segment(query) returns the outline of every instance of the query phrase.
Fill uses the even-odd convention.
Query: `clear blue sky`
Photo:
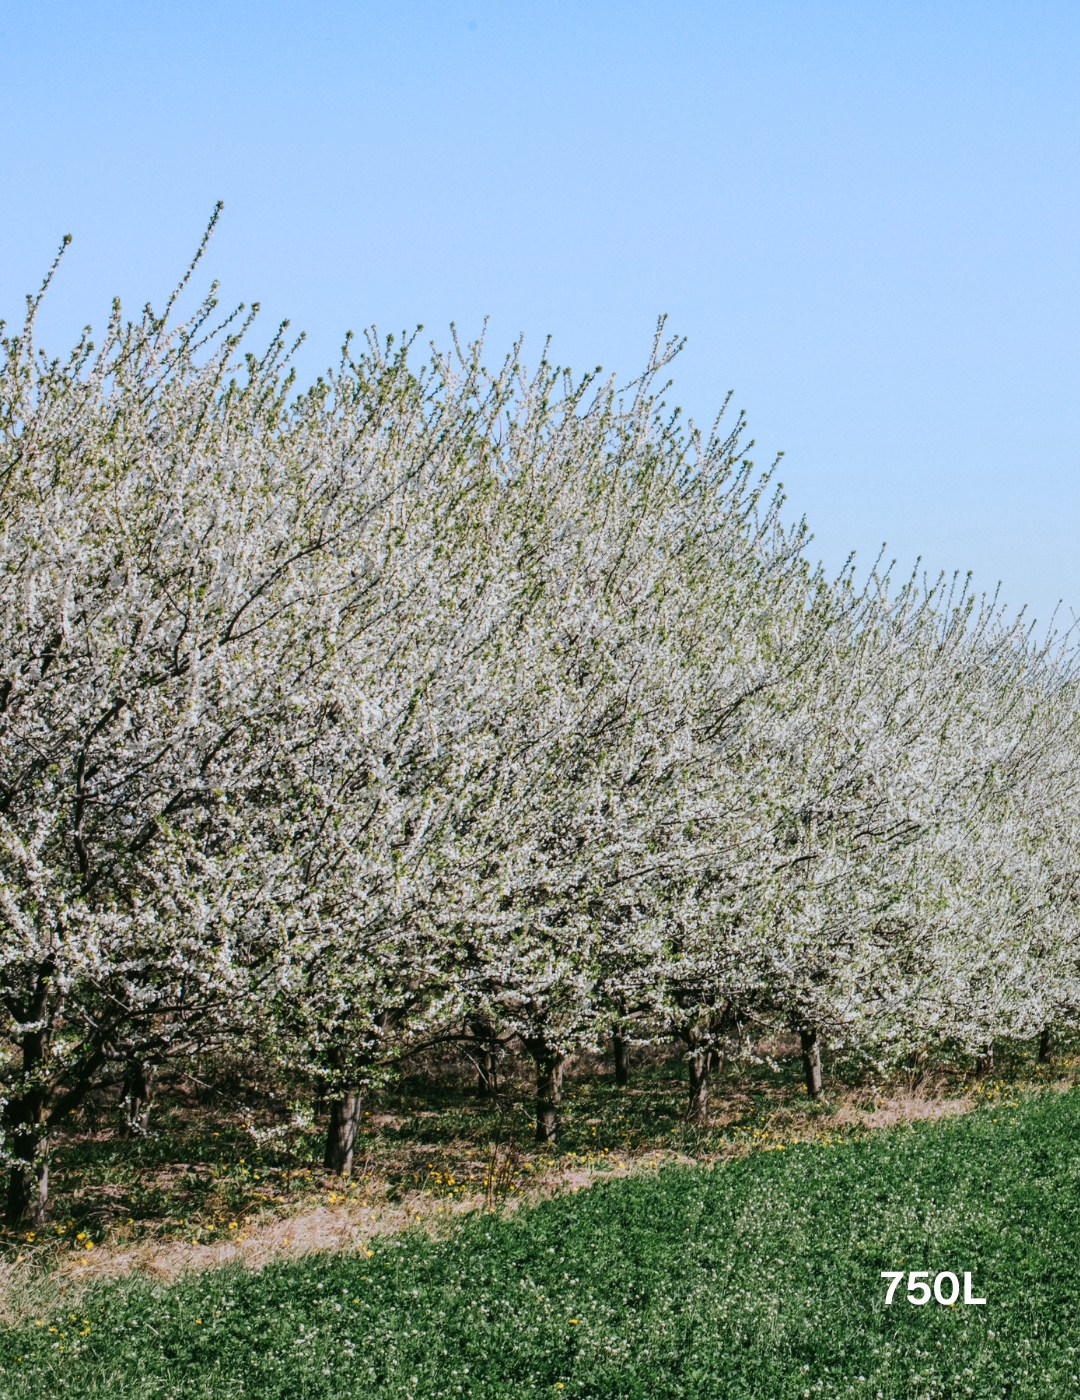
[[[44,344],[58,352],[85,320],[101,325],[114,292],[134,311],[147,299],[162,302],[217,198],[227,206],[205,267],[229,300],[262,300],[266,325],[285,315],[309,334],[301,369],[309,377],[333,360],[345,329],[413,327],[444,341],[450,320],[472,334],[489,314],[492,358],[520,331],[534,362],[549,331],[560,362],[630,374],[642,363],[658,312],[689,339],[671,398],[699,419],[709,418],[729,387],[749,416],[761,466],[780,448],[791,511],[809,517],[817,550],[833,568],[853,549],[867,562],[885,540],[901,564],[974,571],[976,582],[1046,618],[1059,598],[1080,611],[1078,140],[1080,133],[1080,7],[1075,1],[1006,3],[669,0],[409,0],[405,3],[166,0],[7,0],[0,8],[5,213],[0,226],[0,312],[14,318],[66,231],[75,237],[42,322]]]

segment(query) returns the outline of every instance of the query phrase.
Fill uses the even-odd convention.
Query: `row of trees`
[[[663,409],[658,378],[679,346],[658,336],[644,375],[624,389],[542,363],[530,377],[515,350],[491,373],[472,344],[417,365],[413,341],[347,343],[338,368],[297,394],[283,328],[260,357],[239,352],[250,319],[215,322],[214,290],[189,321],[172,325],[173,304],[124,323],[117,305],[99,347],[86,334],[67,359],[47,360],[34,347],[35,297],[0,363],[0,945],[4,1018],[0,1124],[10,1220],[45,1214],[49,1134],[119,1062],[137,1087],[149,1066],[241,1042],[310,1077],[331,1105],[327,1167],[349,1171],[363,1090],[407,1056],[441,1041],[466,1042],[483,1067],[512,1041],[536,1064],[538,1139],[556,1139],[563,1060],[575,1050],[677,1038],[690,1061],[691,1116],[706,1116],[708,1065],[780,1030],[801,1034],[811,1092],[819,1093],[822,1043],[892,1062],[943,1038],[983,1055],[994,1040],[1077,1023],[1080,963],[1075,871],[1080,843],[1080,714],[1068,657],[974,596],[871,573],[865,587],[809,565],[805,527],[784,528],[780,497],[744,456],[742,422],[704,434]]]

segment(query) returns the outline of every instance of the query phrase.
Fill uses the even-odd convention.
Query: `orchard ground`
[[[416,1228],[368,1239],[362,1248],[271,1263],[260,1271],[233,1267],[190,1274],[173,1284],[135,1277],[98,1283],[55,1299],[0,1337],[1,1400],[35,1400],[43,1394],[133,1400],[215,1400],[250,1394],[262,1400],[463,1397],[504,1400],[540,1395],[618,1400],[805,1400],[821,1395],[874,1400],[939,1400],[971,1396],[1034,1400],[1080,1393],[1080,1287],[1074,1261],[1080,1230],[1080,1091],[1022,1093],[1000,1080],[991,1101],[967,1114],[761,1152],[708,1166],[669,1166],[513,1212],[491,1205],[428,1232]]]
[[[478,1096],[468,1061],[435,1060],[371,1097],[352,1175],[341,1179],[321,1168],[323,1124],[261,1148],[247,1126],[273,1128],[295,1086],[273,1080],[256,1059],[205,1065],[160,1079],[149,1137],[124,1137],[118,1084],[95,1095],[53,1145],[50,1164],[51,1220],[45,1231],[5,1232],[0,1261],[0,1318],[10,1325],[102,1281],[132,1274],[162,1281],[233,1263],[259,1270],[270,1262],[369,1249],[373,1240],[412,1228],[443,1238],[469,1213],[498,1211],[675,1164],[709,1165],[724,1159],[790,1149],[794,1144],[834,1144],[913,1122],[956,1115],[1052,1085],[1064,1090],[1080,1082],[1080,1042],[1061,1042],[1049,1063],[1037,1064],[1037,1044],[999,1048],[993,1074],[977,1077],[970,1061],[947,1059],[883,1078],[836,1057],[827,1066],[825,1104],[807,1099],[797,1039],[761,1047],[773,1064],[729,1066],[712,1077],[709,1126],[686,1122],[687,1070],[677,1052],[653,1048],[636,1051],[630,1086],[617,1087],[609,1060],[580,1057],[567,1067],[559,1149],[532,1145],[532,1079],[526,1061],[506,1060],[496,1102]]]

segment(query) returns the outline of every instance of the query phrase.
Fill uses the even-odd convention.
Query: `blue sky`
[[[0,313],[13,319],[66,231],[75,238],[42,319],[42,343],[59,352],[84,322],[103,323],[113,293],[133,312],[146,300],[163,301],[218,197],[227,205],[204,269],[230,301],[262,301],[266,329],[284,315],[309,334],[300,369],[308,377],[333,360],[345,329],[414,327],[445,343],[450,320],[471,335],[488,315],[492,359],[521,331],[533,362],[549,332],[559,362],[630,376],[643,362],[658,313],[689,340],[669,399],[708,420],[729,388],[749,416],[760,466],[781,449],[790,511],[808,516],[818,553],[835,569],[852,549],[867,563],[885,542],[902,567],[974,571],[976,584],[1047,619],[1059,599],[1080,612],[1080,416],[1078,412],[1080,9],[1075,3],[959,3],[636,0],[412,0],[408,3],[163,0],[141,3],[9,1],[0,5],[5,211],[0,227]]]

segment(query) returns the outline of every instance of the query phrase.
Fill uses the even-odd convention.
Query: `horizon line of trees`
[[[490,372],[477,342],[417,361],[415,338],[347,340],[338,366],[298,393],[283,325],[261,356],[240,351],[255,310],[216,320],[216,286],[186,322],[171,317],[199,255],[164,310],[125,323],[117,303],[99,346],[85,333],[68,358],[47,359],[33,341],[37,294],[20,329],[0,342],[0,1141],[10,1221],[45,1218],[49,1135],[118,1064],[144,1085],[147,1067],[246,1043],[309,1079],[330,1107],[326,1167],[348,1172],[365,1090],[423,1047],[464,1042],[488,1071],[499,1046],[517,1043],[535,1064],[537,1140],[556,1141],[563,1062],[574,1051],[676,1039],[690,1064],[690,1118],[706,1118],[710,1064],[780,1030],[800,1035],[810,1093],[821,1094],[820,1047],[846,1048],[883,1067],[946,1040],[985,1057],[994,1041],[1076,1028],[1080,994],[1080,711],[1071,640],[1045,639],[960,583],[826,572],[808,560],[806,525],[785,526],[773,474],[755,475],[742,420],[703,432],[664,407],[660,376],[680,347],[659,329],[643,375],[624,388],[542,362],[528,375],[517,346]]]

